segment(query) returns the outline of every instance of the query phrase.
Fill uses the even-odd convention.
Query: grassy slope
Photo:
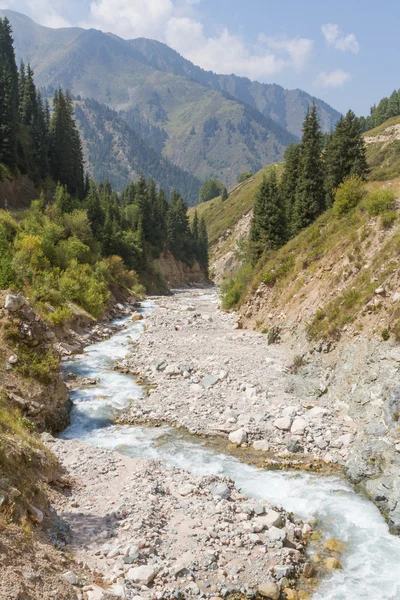
[[[249,212],[253,208],[254,196],[264,174],[274,166],[270,165],[261,170],[252,177],[243,183],[237,185],[230,191],[228,199],[224,202],[218,197],[207,202],[200,204],[196,207],[190,209],[189,213],[192,219],[196,208],[200,219],[203,215],[207,226],[210,243],[212,247],[226,231],[233,228],[241,218]]]
[[[400,115],[390,119],[384,123],[372,130],[367,132],[365,136],[367,143],[367,158],[371,169],[370,176],[371,180],[382,181],[388,180],[400,175]]]

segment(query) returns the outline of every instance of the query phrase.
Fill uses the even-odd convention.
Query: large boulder
[[[156,571],[153,566],[147,565],[130,568],[127,574],[127,579],[135,583],[143,585],[147,585],[151,583],[154,579],[156,575]]]
[[[279,600],[280,596],[280,590],[278,585],[274,582],[270,581],[265,582],[260,584],[258,588],[258,592],[260,596],[269,600]]]
[[[4,308],[11,312],[15,312],[21,309],[27,302],[25,298],[21,295],[17,294],[8,294],[5,299]]]
[[[241,428],[229,434],[229,441],[233,444],[240,445],[247,442],[247,435],[246,431],[242,428]]]

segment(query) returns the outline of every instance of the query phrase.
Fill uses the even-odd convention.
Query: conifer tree
[[[193,239],[196,245],[197,245],[199,238],[199,222],[197,210],[195,210],[195,212],[194,216],[191,230]]]
[[[284,243],[286,236],[286,226],[285,211],[281,197],[276,172],[273,167],[268,174],[263,176],[263,180],[257,191],[255,198],[254,209],[250,232],[250,247],[251,257],[254,263],[265,250],[278,248]]]
[[[221,198],[222,202],[226,201],[228,198],[228,192],[226,186],[224,186],[222,191]]]
[[[299,175],[299,169],[301,154],[301,148],[300,144],[290,144],[287,148],[284,155],[285,161],[280,185],[281,197],[286,212],[287,230],[288,238],[294,233],[293,229],[294,209],[296,198],[296,194]]]
[[[345,117],[341,117],[336,126],[328,141],[325,152],[326,176],[325,180],[326,206],[332,206],[334,190],[343,182],[346,177],[353,175],[364,178],[368,170],[366,155],[365,144],[361,133],[359,121],[353,112],[349,110]]]
[[[13,171],[17,165],[17,142],[18,120],[18,71],[15,59],[11,27],[8,18],[0,19],[0,161],[6,165]]]
[[[299,165],[299,177],[296,192],[296,197],[294,209],[293,222],[295,231],[298,231],[312,223],[323,211],[325,207],[324,180],[323,163],[321,154],[322,152],[322,135],[317,113],[317,109],[314,103],[311,108],[307,112],[303,126],[303,133],[301,145],[301,157]]]
[[[74,119],[74,112],[72,100],[68,92],[64,94],[60,88],[54,93],[53,108],[53,113],[50,126],[50,164],[51,174],[54,180],[66,185],[70,193],[78,198],[83,199],[84,189],[84,173],[82,148],[79,134]]]
[[[99,240],[104,223],[104,213],[100,202],[100,198],[94,181],[90,179],[89,186],[89,191],[86,197],[85,204],[88,216],[94,236]]]

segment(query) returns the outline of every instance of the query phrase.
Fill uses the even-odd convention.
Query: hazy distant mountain
[[[212,176],[217,177],[230,186],[235,182],[239,172],[251,169],[255,171],[266,164],[281,159],[286,146],[297,139],[305,113],[313,98],[300,90],[288,91],[276,85],[254,83],[247,79],[234,76],[220,76],[200,69],[163,44],[150,40],[142,39],[126,41],[112,34],[77,28],[52,29],[40,26],[26,16],[10,11],[0,10],[0,15],[7,15],[13,26],[17,57],[32,64],[37,84],[50,90],[59,86],[69,88],[74,95],[97,100],[119,112],[119,117],[126,120],[133,131],[139,124],[132,121],[132,114],[140,116],[139,122],[158,128],[157,150],[176,165],[202,180]],[[317,100],[323,129],[329,129],[340,115],[322,101]]]

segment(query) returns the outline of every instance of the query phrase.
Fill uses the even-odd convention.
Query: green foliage
[[[360,118],[360,126],[362,131],[367,131],[377,127],[392,117],[400,115],[400,89],[392,92],[391,96],[382,98],[378,104],[371,107],[369,116]]]
[[[272,269],[264,271],[262,275],[262,279],[263,283],[272,287],[280,280],[286,276],[291,273],[295,265],[295,256],[292,254],[288,254],[290,255],[284,257],[282,261],[281,261]]]
[[[333,215],[339,216],[348,213],[353,208],[359,204],[363,196],[364,183],[360,176],[349,176],[337,188],[334,193]]]
[[[395,199],[395,195],[393,191],[389,189],[382,189],[371,192],[366,198],[365,201],[365,206],[368,214],[372,216],[376,216],[385,212],[393,209]]]
[[[100,269],[93,271],[89,265],[81,264],[74,258],[60,277],[59,283],[60,291],[65,298],[80,305],[84,308],[92,315],[97,318],[101,317],[107,305],[109,298],[109,293],[107,284]]]
[[[264,178],[255,196],[253,216],[251,224],[250,235],[250,249],[252,262],[255,263],[264,251],[278,248],[284,243],[286,236],[286,225],[285,212],[280,194],[280,190],[275,169],[272,169]]]
[[[381,336],[384,341],[388,341],[390,338],[390,334],[388,329],[386,328],[384,328],[381,333]]]
[[[381,228],[387,230],[391,228],[395,223],[397,220],[398,216],[396,212],[392,210],[389,210],[382,213],[380,218]]]
[[[281,339],[281,327],[279,326],[273,325],[269,330],[267,336],[267,341],[268,345],[272,345],[280,343]]]
[[[209,179],[204,183],[200,189],[199,196],[199,202],[201,203],[206,202],[221,195],[222,192],[225,186],[219,181],[215,179]]]
[[[59,326],[71,320],[72,320],[73,314],[71,310],[68,306],[60,306],[50,312],[46,312],[44,318],[46,322],[53,326]]]
[[[253,274],[253,270],[250,263],[245,263],[238,271],[234,278],[229,278],[224,281],[221,286],[222,302],[222,307],[224,310],[228,310],[238,305],[245,294],[251,281]]]
[[[225,202],[228,198],[228,192],[226,186],[224,186],[222,190],[221,199],[222,202]]]
[[[59,369],[59,358],[54,354],[53,350],[48,350],[44,352],[40,352],[21,344],[18,349],[18,357],[17,370],[25,377],[31,377],[45,383],[50,383],[54,374]]]
[[[253,173],[250,169],[250,171],[240,173],[239,177],[238,175],[237,181],[239,184],[242,183],[253,176]]]

